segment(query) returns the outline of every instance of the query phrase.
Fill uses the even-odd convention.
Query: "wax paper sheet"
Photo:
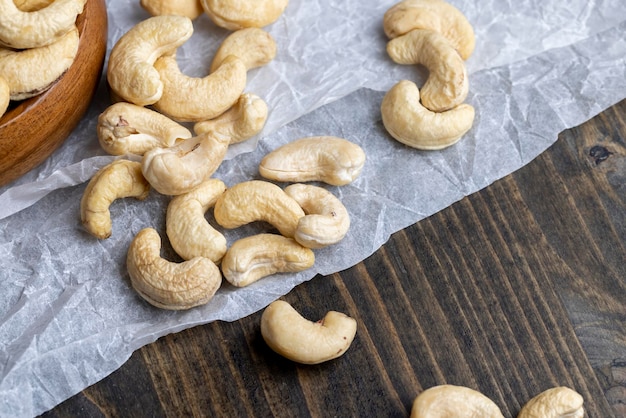
[[[130,286],[125,263],[127,247],[135,234],[144,227],[155,227],[164,239],[163,257],[178,260],[164,234],[165,212],[169,198],[152,192],[147,200],[122,199],[112,204],[113,234],[108,240],[96,240],[81,229],[78,204],[88,180],[95,172],[113,159],[101,150],[95,132],[97,115],[110,104],[104,80],[88,113],[64,145],[39,167],[0,191],[0,417],[36,416],[101,379],[122,365],[133,351],[163,335],[215,320],[234,321],[257,311],[304,281],[348,268],[375,252],[391,234],[436,212],[523,166],[552,144],[560,131],[579,124],[626,97],[626,9],[622,0],[590,1],[585,0],[501,1],[451,0],[468,18],[476,30],[477,48],[467,63],[470,82],[468,101],[477,110],[473,129],[457,145],[437,152],[420,152],[390,139],[381,123],[379,108],[384,92],[402,78],[422,83],[427,75],[422,68],[392,64],[386,55],[381,16],[395,1],[383,0],[291,0],[283,16],[266,29],[277,41],[278,55],[271,64],[249,72],[247,91],[264,97],[271,112],[264,130],[258,137],[233,147],[214,176],[230,185],[258,177],[258,162],[267,152],[294,139],[314,135],[338,135],[361,145],[368,158],[360,178],[347,186],[326,187],[344,202],[353,223],[344,241],[316,252],[315,267],[303,273],[271,276],[239,290],[225,284],[207,305],[182,312],[158,310],[141,300]],[[194,22],[195,33],[177,54],[182,69],[190,75],[205,75],[213,54],[228,32],[213,25],[206,15]],[[109,0],[109,49],[125,31],[148,16],[136,0]],[[230,243],[242,236],[268,230],[268,225],[254,224],[226,232],[214,223],[210,210],[206,219],[224,233]]]

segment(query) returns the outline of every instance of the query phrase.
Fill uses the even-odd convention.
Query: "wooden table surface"
[[[372,256],[348,270],[302,284],[284,297],[309,319],[320,319],[327,310],[341,310],[358,320],[358,333],[348,352],[337,360],[314,366],[299,365],[279,357],[266,346],[259,332],[260,312],[232,323],[216,322],[169,335],[136,351],[119,370],[43,415],[47,417],[98,416],[129,417],[157,416],[298,417],[408,417],[414,397],[426,388],[445,383],[467,386],[482,392],[499,405],[505,417],[515,417],[524,403],[540,392],[554,386],[569,386],[584,396],[587,417],[626,417],[626,100],[582,125],[563,132],[551,148],[515,173],[396,234]]]

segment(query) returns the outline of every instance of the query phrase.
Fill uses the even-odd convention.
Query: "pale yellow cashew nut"
[[[284,357],[293,361],[304,364],[317,364],[337,358],[346,352],[354,340],[357,329],[357,323],[355,319],[336,311],[329,311],[321,320],[314,322],[302,317],[288,302],[277,300],[269,305],[264,311],[261,318],[261,334],[268,346],[274,351]]]
[[[288,4],[288,0],[201,0],[204,11],[215,24],[229,30],[236,30],[249,27],[264,27],[274,22],[281,16]]]
[[[230,55],[238,56],[244,63],[247,70],[249,70],[266,65],[275,58],[277,51],[276,42],[269,33],[259,28],[244,28],[231,33],[222,43],[216,53],[212,61],[210,71],[213,72],[217,70],[225,59]]]
[[[224,277],[228,282],[237,287],[245,287],[267,276],[278,273],[298,272],[303,271],[313,266],[315,259],[314,252],[310,249],[302,246],[293,239],[277,234],[263,233],[242,238],[234,242],[227,251],[222,260],[221,267]]]
[[[105,239],[111,236],[112,224],[109,208],[114,201],[121,198],[132,197],[142,200],[146,198],[150,191],[150,186],[141,173],[141,163],[121,159],[113,162],[102,168],[92,177],[83,193],[80,206],[81,220],[84,227],[88,232],[99,239]]]
[[[7,81],[0,75],[0,117],[6,112],[10,103],[10,87]]]
[[[13,0],[16,6],[22,11],[29,12],[36,11],[48,6],[56,0]]]
[[[215,203],[217,199],[226,189],[225,183],[218,179],[209,179],[187,193],[174,197],[168,205],[166,216],[166,233],[173,248],[183,259],[188,260],[198,256],[207,258],[218,264],[227,250],[227,242],[225,237],[208,223],[205,214]]]
[[[459,418],[463,417],[472,418],[503,418],[500,408],[490,399],[483,394],[471,388],[446,384],[432,387],[424,391],[417,396],[413,403],[410,418]]]
[[[200,16],[204,11],[200,2],[200,0],[140,0],[140,4],[151,16],[174,15],[184,16],[194,20]]]
[[[407,80],[402,80],[392,87],[385,95],[381,104],[381,112],[383,124],[391,136],[400,142],[417,149],[426,150],[438,150],[450,146],[459,141],[464,134],[472,128],[474,117],[474,108],[468,104],[462,104],[451,110],[439,113],[433,112],[422,106],[419,100],[420,91],[414,83]]]
[[[154,306],[164,309],[175,310],[183,310],[206,304],[214,295],[221,285],[222,277],[218,266],[208,258],[199,257],[180,263],[171,262],[160,257],[161,245],[161,239],[157,231],[151,228],[145,228],[138,233],[131,243],[127,255],[127,267],[133,287],[141,297]]]
[[[583,406],[584,400],[580,394],[570,388],[564,387],[556,387],[547,390],[537,395],[525,404],[517,416],[519,418],[581,418],[585,415]]]

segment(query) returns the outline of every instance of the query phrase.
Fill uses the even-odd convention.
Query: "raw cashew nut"
[[[214,215],[216,220],[222,227],[232,229],[256,221],[264,221],[274,226],[283,236],[292,238],[296,231],[299,219],[305,215],[304,211],[294,199],[289,196],[278,186],[272,183],[260,180],[252,180],[239,183],[225,191],[218,199],[214,208]]]
[[[583,397],[575,391],[566,387],[556,387],[547,390],[539,394],[526,403],[518,414],[517,418],[581,418],[584,416]]]
[[[142,106],[153,104],[160,99],[163,92],[163,85],[158,72],[153,65],[160,56],[174,51],[192,36],[193,26],[191,19],[181,16],[168,15],[152,17],[138,23],[122,36],[112,48],[109,58],[107,73],[107,80],[114,94],[124,100]]]
[[[350,346],[356,334],[357,326],[356,320],[340,312],[330,311],[320,320],[316,322],[310,321],[302,316],[288,303],[280,299],[271,303],[264,311],[261,318],[261,333],[265,341],[271,349],[288,359],[303,364],[317,364],[337,358],[345,353]]]
[[[405,34],[415,29],[423,29],[435,31],[444,35],[465,61],[468,59],[475,47],[475,34],[472,26],[462,12],[452,5],[442,0],[404,0],[389,8],[383,17],[383,26],[385,34],[391,39]]]
[[[229,142],[228,138],[208,132],[197,136],[183,140],[173,147],[165,148],[153,148],[145,153],[142,160],[142,170],[145,177],[155,190],[162,194],[169,195],[179,195],[187,192],[206,180],[215,172],[225,157]]]
[[[107,153],[114,155],[123,155],[129,153],[140,155],[155,147],[171,147],[181,140],[193,137],[192,133],[186,128],[160,113],[141,106],[125,102],[118,102],[108,107],[98,118],[97,133],[100,144]]]
[[[193,20],[200,16],[204,11],[199,0],[140,0],[140,4],[151,16],[174,15],[184,16]]]
[[[251,138],[261,132],[266,122],[268,115],[268,108],[266,103],[259,96],[249,93],[244,93],[232,107],[216,118],[209,120],[199,122],[194,125],[194,130],[196,134],[212,131],[230,138],[230,144],[238,143]]]
[[[160,257],[161,239],[157,231],[151,228],[145,228],[138,233],[131,243],[127,256],[127,266],[133,288],[149,303],[160,308],[172,310],[182,310],[205,304],[212,298],[220,286],[222,279],[218,266],[209,259],[199,257],[180,263],[170,262]]]
[[[267,154],[262,160],[259,167],[259,174],[265,178],[282,182],[298,182],[321,181],[331,185],[339,186],[349,184],[358,177],[365,163],[365,153],[360,146],[345,139],[331,136],[317,136],[298,139],[282,146]]]
[[[339,242],[347,234],[350,224],[350,218],[347,210],[341,201],[333,194],[324,188],[312,185],[296,183],[288,186],[284,189],[285,193],[297,201],[304,211],[306,215],[299,220],[294,239],[303,246],[315,249],[324,247]]]
[[[109,208],[113,201],[120,198],[133,197],[142,200],[149,196],[150,186],[141,173],[141,163],[121,159],[113,162],[99,170],[92,178],[88,184],[83,194],[80,207],[82,224],[89,233],[100,239],[106,239],[111,235],[112,223]]]
[[[6,112],[10,103],[10,87],[7,81],[0,75],[0,117]]]
[[[398,141],[414,148],[425,150],[436,150],[445,148],[454,144],[472,127],[474,118],[474,108],[468,104],[462,104],[448,111],[440,113],[432,112],[421,105],[419,99],[420,93],[415,83],[407,80],[402,80],[392,87],[384,97],[381,106],[382,121],[389,134]]]
[[[246,86],[247,76],[245,65],[239,58],[233,56],[227,57],[216,71],[204,77],[191,77],[182,73],[177,63],[175,54],[161,56],[155,63],[154,67],[158,72],[163,85],[163,93],[159,100],[154,103],[154,109],[176,120],[186,122],[195,122],[215,118],[230,108],[239,98]]]
[[[259,67],[267,64],[275,58],[277,51],[276,43],[270,34],[262,29],[253,27],[237,30],[224,39],[213,59],[210,71],[213,72],[217,70],[225,59],[230,55],[236,56],[243,61],[247,70]]]
[[[281,235],[265,233],[249,236],[235,241],[227,251],[222,260],[221,266],[223,275],[230,284],[239,287],[245,287],[264,277],[277,273],[298,272],[308,269],[314,264],[315,258],[313,251],[297,243],[294,239],[285,237]]]
[[[77,16],[82,13],[86,0],[57,0],[37,11],[21,11],[12,0],[0,0],[0,44],[10,48],[19,49],[35,48],[45,46],[55,42],[75,27]]]
[[[79,30],[75,27],[51,44],[41,47],[19,50],[0,48],[0,75],[9,83],[11,100],[23,100],[37,95],[49,89],[69,68],[73,62],[78,51],[79,39]]]
[[[469,89],[469,84],[465,64],[461,57],[442,34],[428,30],[414,30],[406,34],[393,39],[387,43],[387,52],[394,62],[401,64],[423,64],[429,71],[429,75],[421,90],[421,99],[424,106],[432,111],[439,112],[445,111],[455,107],[460,104],[466,99]]]
[[[489,398],[476,390],[467,387],[451,385],[442,385],[429,388],[418,395],[414,401],[411,412],[410,418],[432,418],[465,417],[496,418],[503,418],[500,408]]]
[[[276,21],[282,14],[288,3],[288,0],[201,0],[202,5],[205,12],[215,24],[229,30],[236,30],[248,27],[264,27]]]
[[[187,193],[173,197],[168,206],[166,216],[166,233],[174,250],[186,261],[198,256],[207,258],[218,264],[227,251],[227,242],[225,237],[207,222],[205,215],[209,208],[213,207],[218,197],[226,190],[226,186],[220,179],[209,179]]]
[[[28,12],[36,11],[48,6],[56,0],[13,0],[14,3],[21,11]]]

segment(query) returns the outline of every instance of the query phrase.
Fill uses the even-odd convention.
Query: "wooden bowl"
[[[82,14],[77,17],[77,24],[80,35],[79,48],[74,62],[65,74],[48,90],[40,95],[11,105],[8,110],[0,119],[0,187],[16,179],[40,164],[59,147],[74,129],[87,110],[100,81],[106,52],[107,40],[107,14],[105,0],[87,0]]]

